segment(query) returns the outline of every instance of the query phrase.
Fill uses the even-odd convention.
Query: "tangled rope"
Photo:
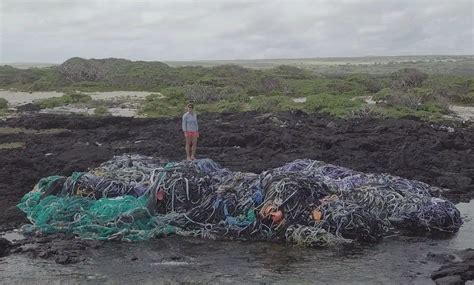
[[[201,159],[191,162],[167,162],[155,158],[137,155],[117,156],[88,172],[75,172],[70,177],[54,176],[41,179],[31,192],[25,195],[18,207],[25,212],[32,224],[24,228],[25,231],[41,231],[47,233],[63,232],[75,234],[83,238],[105,240],[144,240],[169,234],[217,239],[264,240],[284,240],[306,246],[323,246],[356,241],[374,242],[386,235],[401,231],[417,232],[436,231],[456,233],[462,224],[460,213],[452,203],[436,196],[440,189],[424,183],[386,174],[368,174],[314,160],[298,160],[260,174],[235,172],[221,167],[211,159]]]

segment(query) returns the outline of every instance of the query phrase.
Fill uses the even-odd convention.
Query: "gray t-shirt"
[[[182,118],[182,130],[185,132],[190,132],[188,131],[197,132],[198,130],[198,126],[197,117],[195,113],[190,113],[188,112],[184,114]]]

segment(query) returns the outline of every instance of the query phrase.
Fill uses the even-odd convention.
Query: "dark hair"
[[[190,101],[187,105],[187,107],[192,108],[194,107],[194,104],[191,102]]]

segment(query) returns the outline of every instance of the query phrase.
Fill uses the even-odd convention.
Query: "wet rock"
[[[54,255],[56,252],[52,250],[42,250],[44,251],[40,251],[40,254],[39,252],[38,257],[45,259],[47,259]]]
[[[439,285],[462,285],[465,283],[460,276],[445,276],[447,277],[440,278],[435,281],[436,284]]]
[[[13,249],[10,251],[10,253],[15,254],[23,252],[23,248],[22,247],[18,247]]]
[[[470,248],[468,248],[458,253],[458,256],[463,260],[470,260],[474,261],[474,249]]]
[[[435,280],[446,276],[459,275],[469,270],[469,265],[464,264],[460,263],[456,263],[456,264],[443,265],[441,268],[434,272],[431,276],[433,280]]]
[[[430,276],[438,284],[464,284],[464,282],[470,280],[474,280],[474,249],[467,249],[455,253],[462,261],[453,262],[449,261],[443,265]],[[463,282],[461,283],[455,283],[457,282]]]
[[[444,253],[438,253],[429,252],[427,255],[428,259],[441,263],[445,263],[453,261],[456,259],[456,256],[452,254]]]
[[[18,112],[29,112],[40,111],[41,109],[41,107],[35,104],[30,103],[26,103],[28,104],[21,105],[16,108]]]
[[[457,175],[455,176],[441,176],[437,178],[437,182],[440,186],[454,189],[462,187],[466,187],[472,183],[472,179],[471,178],[466,176]]]
[[[11,242],[4,238],[0,238],[0,257],[1,257],[5,256],[9,254],[12,247],[13,247]]]
[[[49,236],[41,238],[39,238],[35,241],[38,243],[51,243],[53,241],[53,237]]]
[[[67,255],[60,255],[56,257],[55,262],[58,264],[65,265],[70,264],[74,264],[79,262],[82,260],[81,258],[77,256]]]

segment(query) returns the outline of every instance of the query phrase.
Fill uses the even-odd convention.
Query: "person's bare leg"
[[[196,151],[197,147],[197,142],[198,138],[197,136],[193,136],[192,139],[192,146],[191,159],[194,160],[195,158]]]
[[[186,158],[188,161],[191,160],[190,151],[191,146],[192,138],[188,136],[185,136],[185,144]]]

